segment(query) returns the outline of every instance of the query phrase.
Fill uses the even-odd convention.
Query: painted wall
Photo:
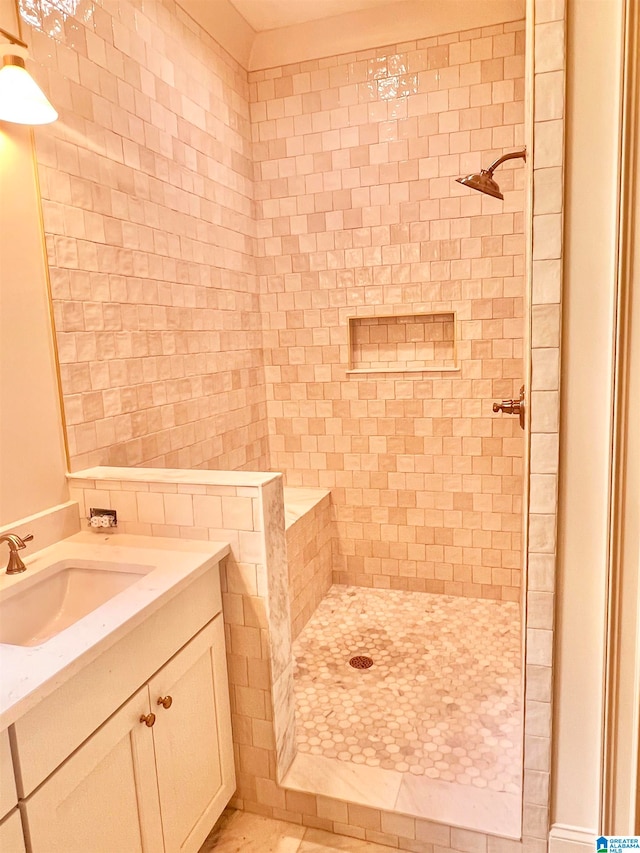
[[[72,471],[97,464],[267,470],[266,414],[255,254],[251,149],[247,73],[172,2],[80,4],[72,15],[39,0],[22,4],[33,55],[45,75],[61,120],[37,131],[36,141]]]
[[[182,18],[183,13],[187,14],[228,51],[231,56],[246,70],[249,66],[249,62],[254,39],[256,34],[254,30],[236,9],[229,0],[178,0],[176,11],[178,18]]]
[[[0,526],[9,524],[69,499],[65,477],[66,466],[48,302],[44,251],[34,159],[30,131],[23,127],[0,122],[0,182],[2,199],[0,210]],[[17,34],[17,23],[13,3],[3,0],[0,4],[0,27]],[[35,69],[39,82],[45,82]]]
[[[462,30],[490,26],[497,23],[521,20],[525,13],[525,0],[493,0],[489,3],[479,3],[472,0],[447,0],[446,4],[440,3],[426,3],[422,0],[408,0],[385,7],[366,8],[355,12],[290,26],[280,26],[275,17],[272,27],[257,33],[228,0],[177,0],[179,7],[218,41],[245,68],[250,71],[272,68],[291,63],[369,49],[375,47],[445,34],[455,28]]]
[[[524,380],[524,171],[521,160],[506,163],[497,174],[505,202],[463,188],[453,179],[488,166],[498,155],[524,145],[524,20],[277,68],[250,74],[262,301],[272,468],[285,472],[287,484],[330,488],[337,519],[338,548],[334,556],[334,580],[344,583],[514,600],[520,595],[523,433],[516,418],[492,414],[493,401],[516,397]],[[421,328],[422,314],[455,313],[456,353],[432,354],[431,323]],[[357,353],[348,351],[347,318],[392,314],[408,322],[380,321],[358,333],[367,335]],[[348,366],[365,369],[376,360],[380,371],[350,374]],[[410,372],[421,363],[427,371]]]
[[[466,0],[449,0],[445,3],[429,3],[422,0],[406,0],[406,2],[362,10],[320,20],[258,32],[253,39],[248,69],[252,71],[274,68],[282,65],[354,52],[446,34],[454,30],[468,30],[521,20],[524,16],[525,0],[491,0],[487,2],[470,2]],[[181,0],[187,6],[199,0]]]
[[[600,820],[603,679],[606,607],[608,499],[609,495],[615,275],[616,195],[619,170],[618,143],[620,129],[621,19],[623,4],[615,0],[576,0],[568,5],[565,261],[564,265],[563,314],[561,470],[559,518],[559,574],[556,647],[554,738],[554,774],[552,819],[556,837],[590,844],[590,836],[598,834]],[[597,157],[598,181],[585,180]]]

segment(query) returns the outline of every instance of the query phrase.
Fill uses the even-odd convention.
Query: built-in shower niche
[[[454,312],[381,315],[366,317],[349,317],[348,322],[348,340],[349,360],[348,369],[350,373],[383,373],[441,371],[458,371],[456,344],[456,318]]]

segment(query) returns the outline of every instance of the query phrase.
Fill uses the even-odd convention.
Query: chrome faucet
[[[33,540],[33,534],[28,534],[22,537],[15,534],[7,534],[0,537],[0,542],[7,542],[10,550],[10,554],[8,563],[6,569],[6,574],[14,574],[22,572],[27,568],[20,557],[18,551],[26,548],[26,543]]]

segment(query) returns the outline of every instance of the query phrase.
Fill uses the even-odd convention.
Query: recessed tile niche
[[[348,321],[349,362],[348,373],[379,373],[441,371],[454,371],[459,370],[456,357],[455,313],[449,312],[367,317],[350,317]]]

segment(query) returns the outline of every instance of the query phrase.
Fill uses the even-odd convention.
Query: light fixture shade
[[[4,64],[0,71],[0,120],[27,125],[41,125],[51,123],[59,117],[57,113],[40,88],[25,68],[22,57],[7,54],[4,58]]]

